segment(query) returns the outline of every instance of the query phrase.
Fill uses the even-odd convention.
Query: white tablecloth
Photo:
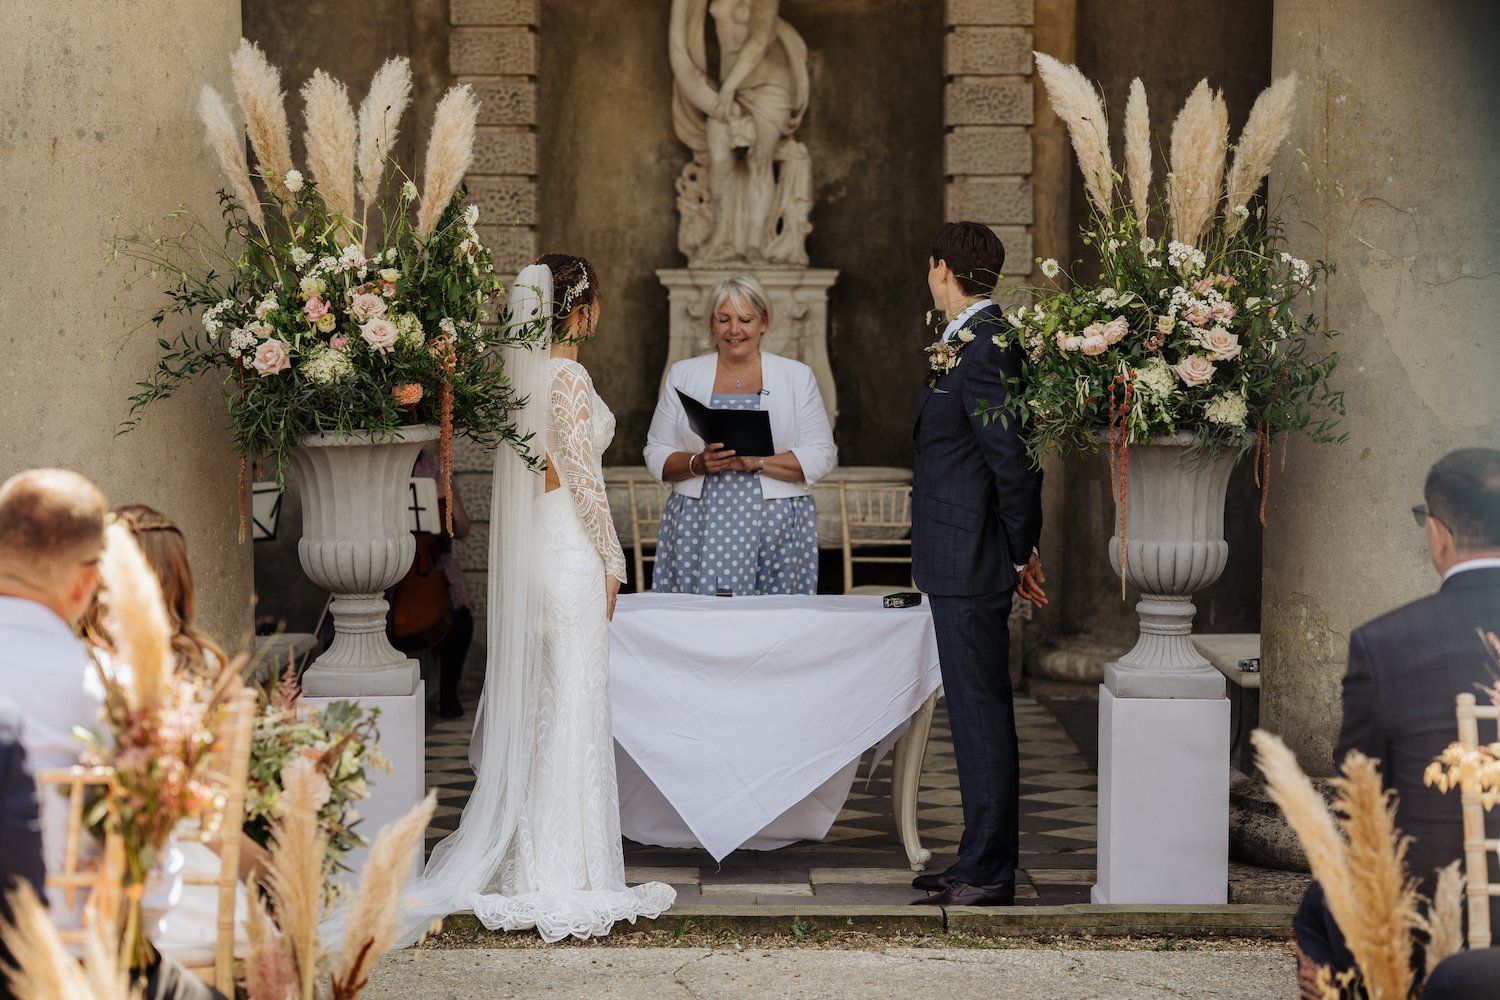
[[[927,604],[911,609],[887,609],[873,596],[759,597],[721,598],[649,593],[621,596],[611,630],[611,689],[615,740],[707,850],[718,860],[752,839],[798,803],[817,793],[830,823],[839,810],[860,755],[903,725],[940,684],[937,647]],[[622,804],[622,830],[628,838],[643,825]],[[634,775],[623,765],[622,793],[627,792]]]

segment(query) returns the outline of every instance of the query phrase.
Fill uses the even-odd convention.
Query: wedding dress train
[[[482,893],[473,900],[473,912],[488,928],[512,930],[534,927],[545,941],[605,935],[615,921],[657,916],[675,902],[675,890],[663,883],[625,886],[608,683],[608,641],[604,587],[605,574],[625,579],[625,561],[608,508],[600,459],[613,437],[615,419],[594,390],[586,370],[575,361],[551,357],[545,440],[550,462],[562,485],[541,498],[534,525],[543,555],[540,685],[535,706],[534,746],[524,804],[498,876],[498,893]]]

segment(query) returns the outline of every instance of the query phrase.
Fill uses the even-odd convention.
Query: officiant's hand
[[[622,583],[611,575],[605,574],[606,620],[612,620],[616,605],[618,594]]]
[[[1049,602],[1042,586],[1046,581],[1046,577],[1037,554],[1033,553],[1026,565],[1022,568],[1016,590],[1017,594],[1038,608],[1043,607]]]
[[[739,461],[734,450],[724,448],[722,443],[708,444],[702,455],[702,464],[708,474],[715,474],[739,468]]]

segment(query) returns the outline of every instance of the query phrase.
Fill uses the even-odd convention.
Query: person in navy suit
[[[965,827],[956,864],[943,873],[918,875],[912,886],[937,893],[914,902],[939,905],[1008,905],[1013,901],[1019,853],[1019,762],[1009,665],[1008,617],[1015,593],[1039,606],[1045,603],[1044,576],[1038,556],[1041,475],[1028,457],[1019,420],[990,412],[1006,407],[1010,384],[1020,377],[1022,357],[1017,345],[1002,346],[1008,326],[1000,309],[989,298],[1005,261],[1002,243],[990,228],[972,221],[945,224],[935,236],[928,264],[928,283],[935,307],[949,320],[940,340],[928,350],[931,359],[917,403],[912,500],[912,565],[914,582],[928,596],[936,630],[945,695],[958,768]]]
[[[1430,899],[1437,870],[1463,857],[1463,826],[1457,792],[1443,793],[1424,784],[1424,770],[1456,737],[1455,697],[1464,693],[1477,694],[1497,681],[1479,632],[1500,632],[1500,450],[1476,447],[1448,453],[1430,469],[1424,488],[1425,503],[1412,510],[1424,530],[1430,559],[1442,582],[1437,592],[1365,623],[1350,634],[1347,672],[1343,682],[1343,716],[1332,762],[1337,768],[1351,749],[1379,760],[1385,786],[1397,794],[1396,827],[1412,839],[1406,858],[1407,870]],[[1352,967],[1355,961],[1326,905],[1321,886],[1312,883],[1292,922],[1304,992],[1308,992],[1319,965],[1338,971]],[[1500,836],[1500,811],[1487,815],[1487,837]],[[1500,927],[1500,900],[1491,904],[1491,926]],[[1500,869],[1490,857],[1490,880],[1500,879]]]

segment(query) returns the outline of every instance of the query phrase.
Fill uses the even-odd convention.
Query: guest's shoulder
[[[1442,615],[1444,596],[1441,592],[1436,592],[1389,611],[1357,627],[1351,634],[1351,642],[1358,641],[1369,647],[1377,647],[1393,643],[1406,642],[1418,638],[1430,629],[1432,623]]]

